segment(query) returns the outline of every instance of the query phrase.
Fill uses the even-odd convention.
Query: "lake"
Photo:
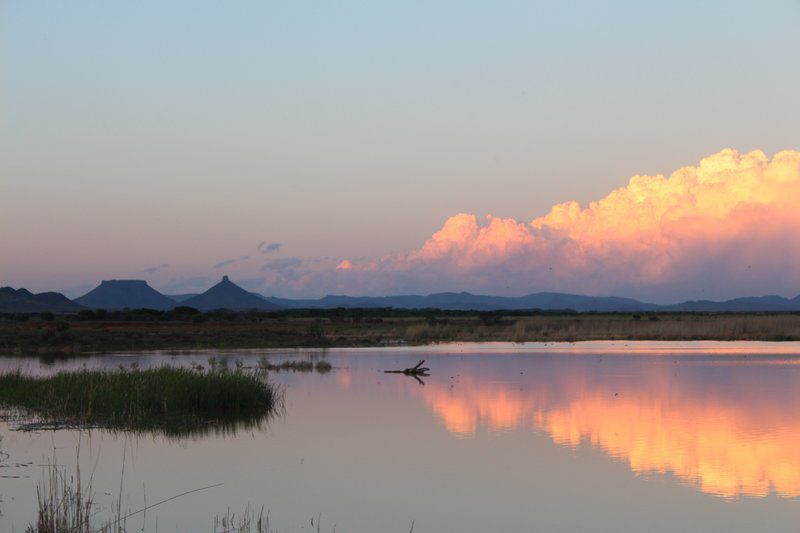
[[[176,499],[128,521],[128,531],[212,531],[213,516],[252,506],[269,510],[271,527],[279,532],[316,531],[317,516],[323,532],[408,532],[414,522],[414,532],[557,531],[795,531],[800,519],[800,343],[721,343],[589,342],[572,344],[478,344],[374,349],[168,352],[99,355],[58,361],[8,357],[0,358],[0,368],[38,374],[85,367],[99,368],[206,365],[211,356],[253,367],[266,353],[272,361],[312,358],[328,360],[335,369],[329,373],[270,373],[270,380],[284,388],[285,407],[259,429],[179,438],[92,430],[18,432],[19,420],[0,421],[0,532],[23,531],[35,514],[35,485],[54,456],[71,472],[79,455],[84,478],[91,474],[100,514],[107,513],[122,485],[123,507],[132,510],[201,487],[223,484]],[[411,367],[423,358],[432,375],[422,380],[383,371]]]

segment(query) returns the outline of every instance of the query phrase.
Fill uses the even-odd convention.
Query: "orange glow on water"
[[[771,493],[784,497],[800,497],[800,420],[796,418],[800,397],[794,393],[782,403],[742,401],[730,402],[729,398],[684,386],[672,377],[669,366],[661,366],[659,371],[647,374],[637,383],[620,387],[598,380],[555,375],[548,376],[548,382],[520,388],[519,384],[481,381],[462,374],[461,380],[453,389],[432,382],[420,391],[425,401],[449,431],[460,437],[473,437],[480,431],[538,430],[546,432],[556,444],[573,447],[586,443],[626,463],[637,474],[670,474],[706,493],[731,498],[742,496],[765,496]]]
[[[594,394],[571,403],[566,407],[543,413],[535,419],[536,426],[548,432],[556,443],[574,446],[585,440],[615,457],[627,461],[635,473],[672,473],[708,493],[728,497],[743,495],[764,496],[773,491],[781,496],[792,497],[800,495],[800,425],[776,428],[768,434],[763,433],[761,424],[746,413],[720,405],[697,406],[687,402],[667,407],[658,400],[639,398],[620,398]]]
[[[426,401],[442,421],[447,429],[458,436],[467,437],[475,435],[479,427],[487,427],[493,430],[513,430],[524,426],[527,419],[531,421],[534,411],[534,401],[506,388],[503,384],[493,383],[486,386],[479,386],[467,379],[466,386],[462,383],[456,392],[433,386],[426,387],[422,392]]]
[[[350,389],[352,381],[352,377],[350,371],[347,369],[340,369],[336,374],[337,381],[338,381],[342,389],[346,390]]]

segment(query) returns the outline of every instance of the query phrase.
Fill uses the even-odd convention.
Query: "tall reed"
[[[256,372],[218,370],[205,372],[189,369],[164,367],[146,370],[132,370],[63,372],[50,377],[35,377],[16,372],[0,375],[0,406],[18,409],[29,416],[48,424],[76,427],[101,427],[113,429],[141,431],[158,431],[170,434],[178,434],[215,427],[225,428],[237,424],[249,427],[257,424],[270,414],[280,402],[280,393]]]

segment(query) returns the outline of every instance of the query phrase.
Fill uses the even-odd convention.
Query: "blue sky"
[[[150,277],[143,272],[161,264],[150,280],[158,287],[217,277],[216,263],[246,256],[257,257],[260,241],[283,243],[276,256],[333,265],[343,258],[367,258],[418,247],[452,214],[466,212],[532,220],[557,203],[573,199],[585,204],[625,184],[630,175],[668,173],[727,147],[769,153],[796,147],[799,117],[800,2],[335,2],[34,2],[9,0],[0,4],[0,261],[1,284],[76,291],[103,278]],[[238,274],[265,291],[280,293],[282,288],[257,281],[263,266],[252,259]],[[305,295],[325,293],[329,287],[309,286]]]

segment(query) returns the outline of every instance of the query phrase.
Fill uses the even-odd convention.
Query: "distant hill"
[[[228,276],[224,276],[223,280],[203,293],[180,302],[184,306],[192,307],[202,311],[222,309],[235,310],[278,310],[281,306],[243,289],[229,280]]]
[[[95,309],[105,309],[109,310],[130,308],[135,309],[143,308],[161,310],[167,310],[175,307],[175,302],[152,288],[143,280],[103,280],[100,285],[88,293],[74,300],[83,306]]]
[[[0,312],[14,312],[29,313],[42,312],[65,313],[76,313],[85,308],[70,300],[60,293],[54,292],[49,292],[34,294],[23,288],[16,290],[10,287],[2,287],[0,290]]]
[[[673,305],[659,305],[628,298],[612,297],[598,297],[546,292],[517,297],[507,297],[476,295],[465,292],[455,293],[436,293],[425,296],[415,295],[377,297],[356,297],[331,295],[318,299],[295,300],[270,297],[265,299],[284,308],[294,308],[325,309],[341,307],[348,308],[386,308],[415,309],[436,308],[446,310],[471,310],[480,311],[503,310],[571,310],[581,312],[636,312],[659,311],[722,312],[789,312],[800,311],[800,296],[790,300],[779,296],[747,297],[720,302],[710,301],[689,301]]]
[[[676,305],[666,306],[661,306],[661,309],[669,311],[722,312],[764,312],[771,311],[775,312],[786,311],[800,311],[800,296],[793,299],[789,299],[778,296],[770,295],[772,296],[738,298],[726,301],[719,302],[703,300],[697,301],[688,301]]]
[[[51,310],[55,312],[74,312],[83,306],[95,309],[145,308],[167,310],[179,305],[193,307],[203,311],[222,309],[237,310],[252,310],[359,308],[433,309],[467,311],[519,311],[530,310],[596,312],[800,312],[800,295],[792,299],[774,295],[738,298],[725,301],[697,300],[668,305],[652,304],[629,298],[586,296],[566,293],[540,292],[518,297],[479,295],[466,292],[447,292],[425,295],[367,296],[361,297],[330,295],[317,299],[289,299],[264,296],[241,288],[224,276],[221,282],[201,294],[162,295],[142,280],[105,280],[96,288],[72,302],[59,293],[46,293],[35,295],[24,289],[16,291],[8,286],[0,290],[0,311],[17,312]]]
[[[164,295],[167,297],[174,301],[174,302],[179,303],[183,302],[198,295],[199,294],[193,293],[188,294],[170,294]]]
[[[627,298],[582,296],[562,293],[537,293],[519,297],[507,297],[476,295],[465,292],[458,293],[436,293],[425,296],[417,295],[374,297],[327,296],[317,300],[294,300],[274,298],[268,298],[269,301],[286,308],[330,308],[343,307],[348,308],[361,307],[365,308],[386,307],[410,309],[435,308],[449,310],[474,310],[478,311],[501,310],[527,310],[531,309],[552,310],[597,311],[601,312],[622,311],[644,311],[655,310],[658,306]]]

